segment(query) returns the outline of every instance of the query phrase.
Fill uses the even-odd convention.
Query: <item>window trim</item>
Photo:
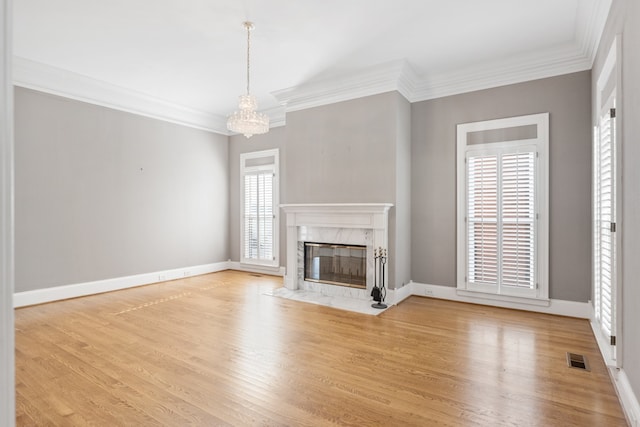
[[[239,214],[240,220],[240,263],[249,265],[272,267],[279,267],[279,227],[280,221],[279,210],[279,148],[259,151],[240,154],[240,210]],[[245,175],[266,170],[272,170],[274,175],[272,192],[273,196],[273,213],[274,217],[272,246],[273,259],[269,260],[249,258],[245,258],[245,249],[244,245],[245,229]],[[254,166],[246,166],[247,160],[260,159],[262,158],[267,159],[273,156],[273,163],[267,163]]]
[[[549,113],[536,114],[461,124],[457,125],[457,186],[457,219],[456,223],[457,237],[457,262],[456,271],[457,293],[461,295],[501,300],[509,302],[520,302],[537,304],[542,301],[548,303],[549,297],[548,275],[549,229]],[[467,176],[466,159],[469,152],[493,151],[500,147],[506,147],[537,146],[536,188],[537,194],[536,200],[537,228],[535,239],[537,288],[529,292],[499,293],[497,287],[495,292],[480,291],[476,288],[468,286],[466,279],[468,262],[467,233]],[[537,138],[484,143],[467,145],[468,133],[502,129],[529,125],[537,125]]]

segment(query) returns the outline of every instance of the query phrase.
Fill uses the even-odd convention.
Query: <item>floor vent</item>
[[[583,370],[590,371],[589,365],[586,356],[578,354],[568,352],[566,353],[567,359],[567,363],[569,367]]]

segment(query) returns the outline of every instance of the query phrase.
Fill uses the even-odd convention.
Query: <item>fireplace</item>
[[[337,204],[289,204],[280,206],[286,215],[287,235],[286,247],[287,259],[286,264],[285,287],[290,290],[299,290],[315,292],[328,296],[339,296],[370,301],[374,280],[374,248],[387,248],[388,236],[388,212],[393,205],[389,203],[365,203]],[[327,248],[305,250],[305,243],[319,243],[332,242],[328,246],[354,247],[362,251],[357,255],[353,254],[345,255],[339,251],[340,258],[336,261],[343,267],[330,275],[320,275],[327,262],[324,258]],[[342,275],[353,275],[353,269],[363,276],[358,280],[343,282]],[[311,258],[310,272],[304,267],[307,256]],[[349,268],[341,264],[351,265],[352,274],[348,272]],[[332,282],[340,282],[339,286]]]
[[[366,289],[366,278],[367,250],[366,246],[362,245],[330,244],[326,243],[304,242],[304,281],[323,283],[335,285]]]

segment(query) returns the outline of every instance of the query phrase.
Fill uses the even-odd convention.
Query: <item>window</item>
[[[616,196],[615,191],[615,147],[613,143],[615,139],[615,108],[615,98],[612,97],[602,110],[599,120],[599,125],[595,127],[594,154],[594,299],[595,316],[605,336],[612,336],[614,332],[614,293],[616,253],[615,218],[616,214],[615,209]]]
[[[480,292],[498,296],[547,300],[548,296],[547,276],[548,232],[547,194],[548,146],[548,113],[458,125],[458,291]]]
[[[596,88],[597,113],[595,120],[593,139],[593,258],[594,309],[595,322],[599,327],[599,334],[595,335],[605,344],[601,345],[607,364],[618,363],[616,352],[616,332],[619,314],[617,309],[620,297],[617,291],[619,276],[618,272],[619,266],[618,258],[620,242],[616,235],[621,222],[618,202],[619,168],[620,154],[617,148],[619,143],[616,127],[616,104],[619,92],[617,58],[619,54],[619,40],[615,39],[598,78]]]
[[[257,264],[268,266],[278,266],[278,220],[278,172],[279,154],[277,149],[271,150],[241,154],[241,249],[242,253],[241,257],[242,263]]]

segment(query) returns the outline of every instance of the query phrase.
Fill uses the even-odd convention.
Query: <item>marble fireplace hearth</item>
[[[321,292],[302,290],[304,289],[292,290],[282,287],[268,292],[265,294],[273,296],[301,302],[319,305],[370,315],[377,315],[382,313],[387,309],[378,309],[371,307],[372,302],[370,297],[368,300],[331,295],[327,295]]]

